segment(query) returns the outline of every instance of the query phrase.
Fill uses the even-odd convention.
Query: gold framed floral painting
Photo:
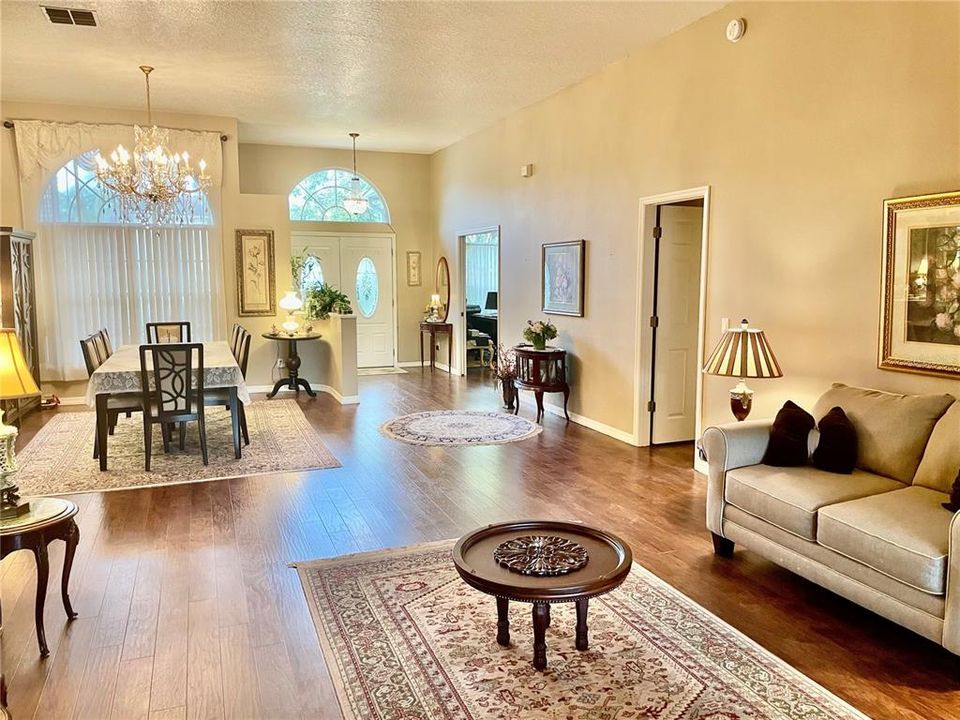
[[[276,314],[275,265],[274,260],[274,235],[272,230],[259,230],[237,229],[236,234],[236,261],[239,316],[271,316]]]
[[[883,296],[882,300],[879,368],[960,378],[960,191],[884,200]]]

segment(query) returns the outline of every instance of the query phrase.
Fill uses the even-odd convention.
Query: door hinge
[[[656,404],[655,401],[651,400],[647,402],[647,408],[648,412],[655,412],[656,408]]]
[[[662,235],[662,227],[660,226],[655,226],[653,230],[653,238],[656,239],[661,239]]]
[[[651,316],[649,320],[650,327],[653,328],[658,328],[659,324],[659,320],[658,316]]]

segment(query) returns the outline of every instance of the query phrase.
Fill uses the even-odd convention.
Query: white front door
[[[395,338],[393,296],[393,260],[391,239],[386,237],[345,236],[340,238],[340,289],[349,296],[357,317],[358,367],[382,367],[395,365]]]
[[[657,292],[657,318],[655,361],[653,384],[652,442],[656,444],[691,440],[695,437],[696,419],[696,386],[700,363],[697,353],[702,215],[702,207],[664,205],[659,208],[662,233],[660,241]]]

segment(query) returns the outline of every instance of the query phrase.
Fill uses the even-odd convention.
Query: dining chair
[[[146,323],[147,343],[151,344],[166,343],[191,343],[191,323],[188,321],[150,322]]]
[[[245,380],[251,339],[251,334],[238,324],[234,327],[239,329],[233,354],[240,368],[242,376]],[[220,405],[233,412],[231,405],[230,388],[226,387],[207,388],[204,397],[204,403],[209,406]],[[240,402],[236,402],[237,414],[244,445],[250,445],[244,405]]]
[[[186,422],[198,422],[201,452],[204,465],[209,464],[205,429],[203,376],[204,372],[203,347],[202,343],[160,343],[140,346],[141,387],[152,388],[144,393],[143,413],[144,435],[145,470],[150,471],[152,448],[152,426],[158,423],[161,427],[164,449],[168,453],[171,439],[171,428],[178,423],[180,448],[184,449]]]
[[[245,332],[244,328],[238,323],[234,323],[230,340],[230,349],[236,358],[237,352],[237,345],[241,332]]]
[[[109,334],[106,328],[102,328],[92,336],[96,338],[96,343],[101,356],[101,360],[104,361],[113,355],[113,349]]]
[[[107,414],[102,425],[98,417],[97,428],[97,434],[95,439],[93,456],[96,460],[99,456],[99,438],[102,428],[106,428],[106,433],[110,435],[114,434],[118,416],[121,412],[130,417],[133,412],[142,411],[143,399],[140,392],[128,392],[126,393],[112,393],[107,395],[102,410]],[[104,357],[101,331],[80,340],[81,350],[89,377],[105,362],[108,356]],[[102,409],[98,403],[98,410]]]

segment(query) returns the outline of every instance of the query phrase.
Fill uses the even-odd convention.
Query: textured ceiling
[[[593,73],[651,41],[675,31],[724,5],[708,2],[215,2],[102,0],[98,2],[51,0],[51,4],[96,9],[101,27],[97,29],[50,25],[34,1],[6,0],[0,1],[2,95],[6,100],[138,108],[143,101],[139,64],[154,64],[156,71],[151,78],[154,107],[159,110],[233,117],[239,119],[241,142],[341,147],[348,145],[347,131],[357,130],[362,149],[432,152]]]

